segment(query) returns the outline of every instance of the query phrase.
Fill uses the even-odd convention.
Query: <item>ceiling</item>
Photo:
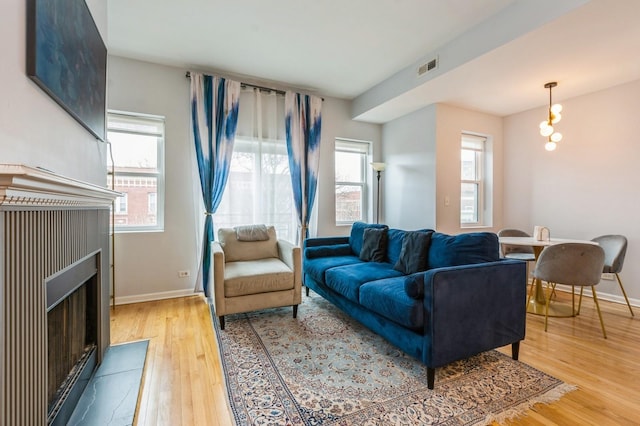
[[[573,3],[585,3],[541,25],[511,20],[510,10],[542,7],[539,0],[236,0],[108,0],[108,46],[110,54],[191,69],[209,71],[275,87],[293,87],[302,91],[340,98],[357,100],[377,91],[386,93],[383,97],[358,113],[358,119],[374,122],[385,122],[432,103],[441,102],[503,116],[545,105],[548,94],[542,86],[548,81],[559,81],[553,98],[559,100],[581,95],[640,78],[640,59],[635,53],[640,51],[640,2],[636,0],[578,0]],[[429,79],[397,85],[394,81],[402,71],[414,67],[422,59],[444,47],[456,45],[467,59]],[[510,38],[499,42],[491,49],[472,51],[474,43],[469,34],[483,25],[498,25]],[[514,22],[523,23],[519,28],[509,28]],[[491,42],[492,32],[484,36]]]

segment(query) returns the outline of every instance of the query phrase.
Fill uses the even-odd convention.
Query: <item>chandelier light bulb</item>
[[[545,126],[547,127],[541,128],[540,133],[542,136],[546,137],[551,135],[554,131],[553,127],[549,125]]]
[[[548,116],[547,120],[541,122],[539,126],[540,128],[540,133],[543,137],[547,138],[547,142],[545,144],[545,149],[548,151],[554,151],[557,147],[557,143],[562,140],[562,134],[555,131],[553,125],[559,122],[562,118],[560,113],[563,109],[560,104],[553,104],[552,99],[552,89],[557,86],[557,82],[549,82],[544,85],[544,89],[549,89],[549,106],[547,110]]]

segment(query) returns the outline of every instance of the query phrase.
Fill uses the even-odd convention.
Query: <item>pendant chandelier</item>
[[[552,99],[552,88],[557,86],[557,82],[549,82],[544,85],[544,87],[549,89],[549,101],[548,118],[540,123],[540,134],[548,139],[545,145],[545,149],[549,151],[555,150],[558,142],[562,139],[562,133],[556,132],[553,126],[561,120],[561,116],[562,106],[559,104],[553,104]]]

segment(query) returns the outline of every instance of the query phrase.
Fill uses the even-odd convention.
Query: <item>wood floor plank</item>
[[[577,387],[558,401],[550,404],[537,404],[521,416],[506,423],[512,425],[637,425],[640,415],[640,318],[631,318],[627,306],[604,301],[600,302],[608,338],[604,340],[592,299],[584,298],[580,316],[573,318],[553,318],[549,320],[548,332],[544,332],[544,317],[527,314],[527,334],[520,350],[520,360]],[[112,310],[111,319],[112,344],[143,339],[150,339],[142,390],[136,415],[136,425],[203,425],[226,426],[233,424],[231,418],[217,344],[213,330],[208,306],[200,296],[190,297],[119,306]],[[559,291],[554,303],[570,302],[570,296]],[[510,346],[499,350],[510,355]],[[636,308],[636,315],[640,315],[640,308]]]

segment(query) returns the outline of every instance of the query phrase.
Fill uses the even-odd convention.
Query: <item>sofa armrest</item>
[[[328,246],[345,244],[349,244],[349,236],[339,236],[337,237],[323,237],[309,238],[305,239],[303,248],[305,249],[309,247]]]
[[[457,360],[467,358],[476,354],[522,340],[525,335],[526,307],[526,262],[517,260],[509,260],[435,269],[424,273],[424,293],[425,321],[425,334],[430,336],[429,344],[425,344],[424,363],[431,367],[438,367]]]
[[[280,260],[286,264],[294,273],[294,287],[298,293],[301,289],[301,282],[302,270],[301,263],[301,249],[289,242],[284,240],[278,240],[277,245]]]
[[[216,312],[216,315],[220,316],[225,314],[224,309],[224,279],[225,257],[223,249],[219,242],[215,241],[211,244],[212,252],[212,260],[213,264],[212,271],[212,278],[213,297],[215,300],[215,306],[220,312]]]

